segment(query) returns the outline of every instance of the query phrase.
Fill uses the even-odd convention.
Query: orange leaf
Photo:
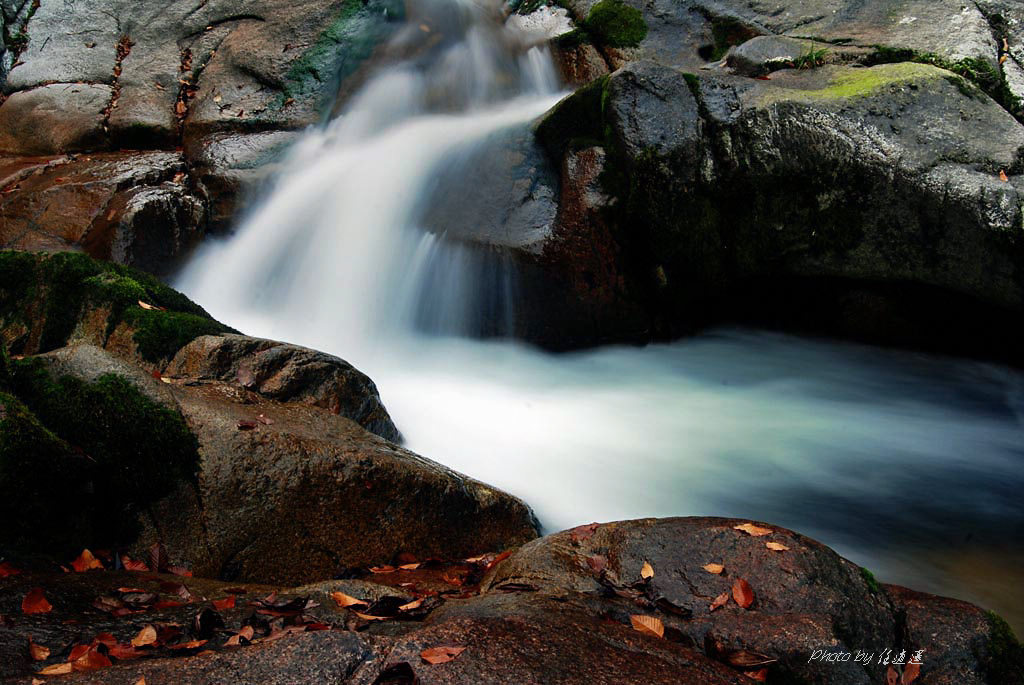
[[[649,562],[645,561],[641,569],[640,575],[642,579],[648,579],[654,577],[654,572],[653,568]]]
[[[40,670],[37,674],[44,675],[62,675],[72,673],[73,668],[71,663],[59,663],[48,666]]]
[[[1004,182],[1008,182],[1008,177],[1004,170],[1000,170],[999,175],[1000,180]]]
[[[132,647],[141,647],[155,644],[157,640],[157,630],[151,625],[146,625],[131,642]]]
[[[94,569],[98,569],[103,570],[103,565],[88,549],[84,549],[77,559],[70,563],[76,572],[83,572]]]
[[[710,611],[712,612],[721,607],[727,604],[729,600],[729,592],[723,592],[715,598],[710,606]]]
[[[419,608],[423,603],[424,599],[421,598],[401,606],[399,608],[400,611],[410,611],[414,609]]]
[[[30,636],[29,641],[29,651],[31,658],[35,661],[44,661],[49,657],[51,650],[44,646],[33,643]]]
[[[710,573],[715,574],[720,574],[724,572],[724,567],[722,564],[714,563],[708,563],[703,566],[703,569]]]
[[[630,619],[633,629],[644,634],[660,638],[664,637],[664,626],[661,620],[655,617],[643,615],[631,615]]]
[[[194,640],[187,642],[174,645],[170,645],[166,648],[174,650],[186,650],[198,648],[206,644],[209,640]]]
[[[331,592],[332,599],[337,603],[339,607],[344,608],[357,605],[368,606],[367,602],[363,601],[339,591]]]
[[[135,685],[147,685],[144,677],[140,677],[134,684]]]
[[[240,645],[240,641],[243,639],[247,641],[251,641],[254,635],[254,629],[250,626],[243,626],[238,633],[230,637],[225,644],[227,646],[236,646]]]
[[[375,616],[361,613],[353,610],[353,613],[360,618],[369,621],[387,620],[388,617]]]
[[[24,598],[22,604],[22,612],[26,614],[32,614],[47,613],[52,610],[52,606],[45,597],[43,589],[38,587],[30,590]]]
[[[410,564],[405,564],[398,567],[399,569],[404,570],[415,570],[420,567],[420,563],[408,563]]]
[[[759,682],[767,682],[768,669],[763,668],[755,671],[746,671],[742,674],[747,677]]]
[[[754,601],[754,593],[748,582],[745,579],[737,578],[732,587],[732,595],[735,602],[741,607],[745,609],[749,608]]]
[[[886,675],[886,685],[898,685],[900,677],[898,673],[894,667],[890,665],[887,670]]]
[[[788,551],[790,548],[781,543],[775,542],[766,542],[766,546],[769,550],[776,551]]]
[[[426,663],[434,665],[445,663],[451,661],[464,651],[467,647],[443,646],[429,648],[421,652],[420,656]]]
[[[213,600],[212,604],[216,609],[221,610],[230,609],[236,607],[236,597],[232,595],[228,597],[220,600]]]
[[[71,662],[73,670],[85,672],[99,670],[113,666],[109,658],[95,649],[91,648],[84,654]]]
[[[908,685],[917,679],[920,674],[920,664],[914,663],[908,663],[904,669],[903,672],[901,681],[903,685]]]
[[[774,531],[770,529],[758,526],[752,523],[746,523],[734,526],[734,529],[743,531],[752,536],[757,537],[767,535],[773,533]]]
[[[384,565],[386,566],[374,567],[370,567],[370,572],[376,574],[385,574],[394,572],[396,570],[394,566]]]

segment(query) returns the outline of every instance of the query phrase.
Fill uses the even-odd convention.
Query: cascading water
[[[555,357],[509,341],[472,339],[483,328],[510,330],[515,311],[515,273],[496,256],[425,230],[425,209],[459,205],[462,189],[478,183],[471,160],[493,138],[524,127],[558,100],[558,86],[549,57],[527,32],[504,25],[499,8],[461,0],[434,0],[411,5],[408,26],[394,39],[392,54],[414,55],[377,70],[329,126],[308,132],[291,152],[276,183],[229,240],[204,246],[177,283],[216,316],[247,332],[329,350],[351,361],[372,376],[411,449],[525,498],[548,529],[617,518],[706,514],[769,520],[815,536],[890,581],[970,599],[999,610],[1020,625],[1024,518],[1018,499],[1024,480],[1024,383],[1019,373],[992,366],[758,333],[720,332],[668,346],[611,348]],[[455,173],[455,183],[436,184],[440,172]]]

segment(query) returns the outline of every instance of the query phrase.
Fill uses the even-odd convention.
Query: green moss
[[[179,414],[147,398],[129,380],[108,373],[90,384],[69,376],[53,378],[43,361],[37,358],[10,361],[4,384],[55,438],[39,443],[45,447],[57,440],[70,446],[82,456],[73,475],[52,475],[35,494],[42,502],[53,503],[54,495],[45,489],[51,481],[58,484],[63,496],[76,488],[88,487],[94,541],[113,543],[130,539],[135,532],[128,523],[135,518],[129,515],[169,492],[180,480],[194,480],[198,463],[198,443]],[[27,449],[25,458],[44,463],[64,464],[69,460],[49,452],[41,454],[33,447]]]
[[[581,141],[605,145],[609,137],[608,127],[605,118],[605,112],[608,96],[609,75],[603,75],[581,88],[557,104],[538,125],[537,135],[553,160],[560,160],[567,149],[578,146]]]
[[[576,28],[568,32],[560,35],[555,38],[553,42],[556,47],[565,50],[569,50],[591,42],[590,36],[582,28]]]
[[[990,628],[989,639],[986,650],[985,665],[989,682],[995,685],[1021,685],[1024,681],[1024,646],[1018,640],[1009,624],[1001,617],[993,612],[988,612],[987,616]]]
[[[641,11],[626,4],[621,0],[600,0],[590,11],[582,24],[583,29],[600,44],[611,47],[635,47],[646,37],[648,30]]]
[[[283,107],[288,99],[295,98],[321,92],[323,83],[338,82],[352,74],[372,53],[384,34],[383,27],[387,20],[402,18],[404,11],[404,4],[390,0],[367,2],[360,0],[345,0],[335,17],[325,30],[321,33],[314,44],[293,61],[286,75],[281,99],[277,106]]]
[[[873,594],[879,594],[881,590],[876,578],[872,572],[864,567],[860,567],[860,573],[868,588]]]
[[[147,360],[156,362],[171,356],[183,346],[199,335],[233,332],[230,328],[214,320],[199,306],[150,275],[125,266],[98,261],[79,253],[60,253],[45,255],[4,251],[0,253],[0,314],[5,328],[16,323],[40,326],[33,318],[41,319],[41,332],[37,351],[44,352],[64,346],[82,320],[92,311],[99,309],[108,311],[104,336],[108,336],[123,320],[135,327],[134,338],[140,353]],[[140,301],[161,309],[145,310],[138,305]]]
[[[765,91],[761,104],[765,105],[775,101],[788,100],[836,100],[870,96],[889,86],[896,84],[918,82],[922,80],[941,78],[945,75],[939,70],[929,65],[908,62],[882,65],[869,68],[853,68],[841,70],[833,75],[825,87],[806,90],[778,88]]]

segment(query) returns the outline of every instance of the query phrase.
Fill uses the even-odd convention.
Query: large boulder
[[[768,81],[716,72],[691,74],[650,62],[635,62],[564,100],[539,125],[538,134],[554,158],[563,160],[563,185],[579,185],[567,172],[583,141],[604,151],[597,174],[606,197],[599,212],[612,240],[605,252],[620,255],[615,269],[624,274],[623,299],[645,307],[652,331],[669,336],[714,321],[741,319],[816,328],[880,341],[1015,356],[1023,331],[1011,323],[1024,306],[1024,275],[1021,250],[1024,126],[965,77],[929,64],[910,62],[864,67],[836,65],[776,71]],[[562,278],[572,282],[579,266],[561,246],[573,232],[593,229],[557,224],[544,251],[563,257]],[[939,313],[949,307],[971,322],[969,332]]]

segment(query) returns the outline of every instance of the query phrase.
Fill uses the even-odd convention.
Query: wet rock
[[[560,71],[562,78],[567,84],[578,87],[588,83],[601,76],[608,73],[609,69],[605,60],[597,49],[591,44],[586,42],[577,44],[565,43],[558,43],[556,40],[553,44],[553,57]]]
[[[884,668],[877,666],[866,670],[855,664],[808,664],[807,648],[839,647],[851,652],[865,645],[896,645],[895,622],[887,597],[870,589],[858,568],[819,543],[773,525],[769,535],[754,537],[733,527],[742,523],[733,519],[673,518],[630,521],[580,527],[528,543],[496,568],[483,587],[488,592],[512,582],[534,586],[546,594],[580,593],[592,596],[610,595],[609,586],[627,590],[640,581],[643,563],[650,563],[655,574],[637,595],[649,603],[648,611],[710,653],[724,655],[744,648],[779,660],[778,668],[813,683],[865,683],[882,681]],[[733,583],[742,578],[753,588],[754,604],[746,610],[732,601],[712,612],[711,603],[722,593],[731,598]],[[627,597],[607,601],[623,602],[617,613],[636,612],[637,603]],[[726,567],[722,574],[710,573],[702,567],[712,562]],[[789,548],[781,553],[766,548],[766,542],[776,542]]]
[[[4,221],[0,228],[0,240],[4,247],[32,250],[82,250],[93,256],[139,267],[155,273],[167,273],[188,250],[202,237],[206,223],[207,203],[203,193],[189,184],[185,161],[180,154],[169,152],[126,152],[50,158],[18,158],[10,160],[0,173],[4,193],[0,198]]]
[[[101,147],[105,145],[104,112],[112,96],[109,86],[80,83],[57,83],[11,94],[0,106],[0,151],[23,155],[37,155],[79,151]]]
[[[283,402],[298,401],[325,408],[334,413],[351,419],[368,430],[388,440],[400,442],[401,436],[381,402],[375,385],[370,379],[342,359],[320,352],[288,344],[238,335],[200,337],[185,346],[163,370],[163,374],[173,378],[235,382],[266,397]]]

